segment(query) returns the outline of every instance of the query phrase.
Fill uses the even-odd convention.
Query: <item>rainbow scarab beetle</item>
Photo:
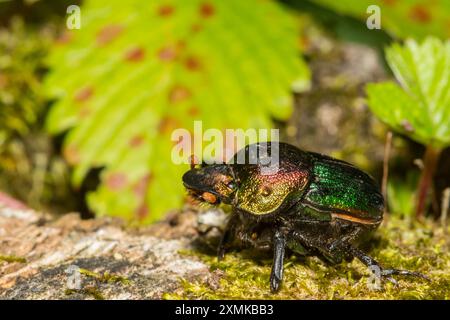
[[[391,275],[405,275],[427,278],[419,273],[405,270],[384,269],[372,258],[358,248],[358,244],[378,227],[383,218],[384,201],[375,182],[370,176],[349,163],[316,153],[303,151],[287,143],[259,143],[246,146],[241,150],[226,164],[213,164],[194,167],[183,175],[183,184],[192,196],[212,204],[226,203],[232,205],[232,213],[226,227],[218,249],[218,258],[222,259],[227,249],[237,240],[242,245],[273,251],[273,262],[270,280],[270,288],[274,292],[279,290],[283,275],[283,262],[286,250],[302,255],[309,254],[318,255],[332,263],[339,263],[344,260],[350,261],[355,257],[368,266],[377,277],[396,283]],[[276,151],[276,168],[272,168]]]

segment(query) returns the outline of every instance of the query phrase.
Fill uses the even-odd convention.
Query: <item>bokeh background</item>
[[[171,210],[181,207],[186,200],[180,178],[188,165],[175,165],[171,160],[171,132],[178,127],[192,130],[193,120],[203,120],[203,128],[279,128],[283,140],[303,148],[325,153],[352,162],[370,172],[381,184],[387,132],[395,132],[390,145],[389,178],[386,185],[390,213],[413,218],[421,189],[427,195],[422,214],[439,217],[445,207],[444,190],[450,186],[450,91],[449,87],[450,65],[450,1],[395,0],[289,1],[250,0],[94,1],[4,1],[0,2],[0,188],[3,199],[8,194],[34,208],[56,214],[77,211],[84,217],[107,215],[123,217],[131,223],[144,224],[158,220]],[[368,5],[377,4],[381,10],[381,29],[369,30],[366,25]],[[65,23],[74,17],[65,11],[73,3],[81,8],[81,29],[70,30]]]

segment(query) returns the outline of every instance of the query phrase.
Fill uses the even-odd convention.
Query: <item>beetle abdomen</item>
[[[381,223],[384,206],[383,198],[374,180],[367,174],[350,164],[346,162],[317,154],[311,153],[313,161],[312,179],[308,190],[304,198],[305,205],[310,206],[317,210],[329,212],[333,216],[343,219],[365,224],[377,224]]]

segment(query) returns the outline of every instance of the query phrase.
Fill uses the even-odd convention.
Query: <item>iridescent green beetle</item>
[[[218,258],[222,259],[226,251],[236,239],[241,244],[264,250],[273,250],[273,262],[270,283],[271,291],[278,291],[282,280],[283,270],[283,261],[286,249],[298,254],[313,254],[321,256],[331,263],[339,263],[344,260],[350,261],[355,257],[369,267],[376,277],[396,283],[391,275],[406,275],[427,278],[419,273],[394,269],[384,269],[372,258],[358,248],[358,244],[368,236],[378,227],[383,218],[384,202],[376,183],[370,176],[349,163],[316,153],[303,151],[291,145],[283,143],[257,143],[246,147],[238,152],[228,164],[218,164],[204,165],[192,169],[184,174],[183,183],[190,193],[201,200],[214,204],[224,203],[232,205],[232,212],[218,249]]]

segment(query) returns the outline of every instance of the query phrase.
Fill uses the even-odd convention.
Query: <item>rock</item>
[[[0,212],[0,299],[160,299],[166,293],[174,293],[181,289],[180,277],[190,281],[209,282],[214,276],[206,265],[193,257],[181,255],[178,251],[191,249],[192,240],[196,237],[195,227],[196,215],[190,210],[175,214],[171,218],[150,227],[138,229],[127,229],[120,220],[109,218],[89,220],[81,220],[77,214],[69,214],[57,219],[23,208],[2,206]],[[173,219],[178,220],[174,225]]]

